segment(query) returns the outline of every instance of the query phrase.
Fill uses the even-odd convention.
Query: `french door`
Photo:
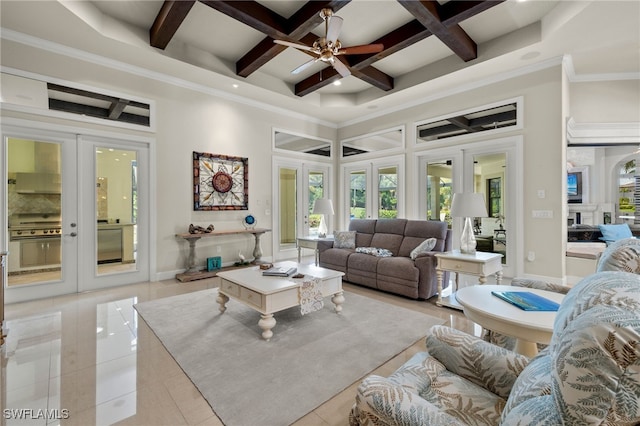
[[[43,129],[36,122],[33,127],[4,126],[2,132],[2,169],[3,183],[2,220],[6,230],[0,237],[0,243],[9,250],[5,295],[7,303],[43,298],[141,281],[149,280],[148,179],[149,158],[147,145],[130,141],[97,139],[66,132]],[[109,161],[100,159],[101,152],[113,153]],[[100,186],[101,178],[107,178],[109,185]]]
[[[351,219],[378,218],[391,218],[404,217],[403,206],[404,188],[402,178],[404,174],[404,157],[400,156],[346,164],[343,168],[343,202],[346,207],[343,211],[343,220],[346,228]]]
[[[313,208],[316,200],[322,198],[331,199],[330,186],[330,165],[323,163],[308,162],[302,163],[298,160],[283,158],[274,158],[273,169],[277,177],[274,181],[272,213],[274,218],[273,227],[273,246],[274,260],[283,260],[297,256],[297,237],[317,234],[321,216],[313,213]],[[333,233],[334,226],[333,217],[326,216],[325,220],[329,234]]]
[[[519,218],[522,214],[522,137],[516,137],[459,146],[436,149],[418,155],[417,159],[420,187],[418,215],[422,218],[448,222],[452,230],[452,242],[455,249],[459,248],[463,222],[461,218],[450,217],[451,198],[454,192],[471,192],[482,193],[485,199],[488,217],[472,219],[478,245],[476,250],[494,252],[503,254],[503,271],[505,276],[515,276],[523,270],[522,257],[523,248],[522,241],[523,230]]]

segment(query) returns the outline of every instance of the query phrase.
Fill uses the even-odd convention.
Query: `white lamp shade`
[[[333,215],[334,211],[331,200],[325,198],[321,198],[316,200],[313,209],[313,214]]]
[[[473,193],[470,192],[466,193],[454,193],[451,206],[451,217],[488,217],[484,197],[481,193]]]

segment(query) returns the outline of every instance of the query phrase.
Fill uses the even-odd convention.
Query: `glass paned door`
[[[73,135],[44,135],[24,130],[10,131],[13,135],[5,134],[3,146],[7,157],[5,177],[7,232],[4,237],[9,251],[7,268],[8,272],[6,299],[8,303],[77,292],[77,276],[76,259],[78,247],[77,240],[77,216],[76,203],[77,197],[75,159],[76,154],[75,139]]]
[[[348,175],[350,184],[349,189],[349,205],[350,219],[361,219],[370,217],[368,210],[368,170],[364,169],[350,171]]]
[[[506,219],[508,214],[508,203],[506,197],[507,193],[504,188],[506,164],[507,159],[505,153],[490,153],[473,156],[474,170],[473,184],[475,192],[483,194],[486,204],[487,218],[474,218],[474,229],[479,251],[499,253],[503,254],[502,263],[507,263],[507,246],[508,248]]]
[[[149,272],[150,246],[149,242],[150,228],[149,150],[147,144],[130,141],[106,139],[83,136],[79,140],[80,176],[88,176],[80,182],[80,186],[83,196],[87,201],[87,207],[82,209],[80,217],[83,231],[81,240],[84,248],[80,253],[81,282],[78,288],[82,291],[91,290],[145,281],[149,281]]]
[[[451,218],[450,213],[452,197],[452,168],[453,160],[445,160],[441,161],[436,161],[427,163],[426,170],[426,220],[446,221],[451,227]]]
[[[274,184],[273,212],[274,216],[274,245],[274,260],[288,259],[297,256],[297,237],[302,236],[317,235],[320,222],[320,214],[313,214],[313,210],[316,200],[323,198],[330,198],[329,187],[330,165],[315,163],[301,163],[294,160],[283,158],[274,158],[274,168],[277,174],[277,180]],[[329,231],[333,230],[332,217],[325,217]]]
[[[378,218],[398,218],[398,174],[397,167],[393,166],[378,169]]]
[[[278,206],[279,210],[279,232],[278,239],[280,247],[291,245],[296,243],[297,214],[298,208],[298,177],[297,170],[293,168],[281,167],[279,170],[279,190],[278,194],[279,198]]]
[[[303,232],[304,235],[317,235],[321,218],[321,214],[314,214],[313,212],[316,200],[323,198],[325,198],[325,193],[326,179],[324,171],[308,170],[306,173],[306,180],[308,188],[308,198],[307,214],[308,220],[305,221],[305,228]],[[330,220],[330,218],[326,217],[326,221]]]
[[[137,152],[132,150],[110,148],[101,146],[95,148],[96,174],[96,191],[95,198],[96,202],[97,242],[96,247],[97,271],[98,275],[119,272],[136,270],[137,238]]]

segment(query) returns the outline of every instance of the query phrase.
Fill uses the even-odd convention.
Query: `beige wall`
[[[415,122],[445,114],[520,96],[524,98],[524,129],[499,136],[522,135],[524,140],[524,212],[522,220],[524,253],[536,251],[535,262],[523,262],[525,275],[562,279],[564,275],[565,207],[563,203],[565,155],[564,121],[570,112],[579,122],[638,121],[637,81],[595,85],[584,83],[571,85],[571,105],[567,108],[568,88],[560,65],[522,76],[432,101],[428,103],[344,127],[338,130],[285,114],[269,111],[209,94],[191,90],[10,42],[3,42],[1,62],[5,66],[154,100],[157,108],[157,130],[152,134],[85,124],[4,111],[3,115],[69,124],[79,128],[92,128],[128,135],[153,137],[157,177],[154,183],[158,202],[152,208],[157,216],[157,272],[166,275],[185,267],[186,243],[175,238],[174,234],[186,231],[190,223],[206,226],[211,222],[219,229],[238,228],[245,212],[195,212],[192,208],[192,179],[191,152],[199,151],[249,157],[249,186],[250,211],[258,220],[258,226],[271,227],[272,218],[265,213],[272,200],[271,132],[274,127],[334,140],[344,139],[405,124],[407,141],[406,158],[406,213],[418,211],[417,183],[413,181],[416,152],[425,148],[415,146]],[[222,255],[225,262],[235,259],[239,250],[246,254],[251,253],[251,238],[228,237],[217,241],[201,241],[198,261],[203,263],[206,256]],[[531,219],[531,210],[553,210],[553,219]],[[265,256],[271,256],[272,235],[266,234],[261,245]],[[538,189],[545,189],[546,197],[542,200],[535,195]],[[195,71],[194,80],[203,80],[201,71]],[[333,182],[339,182],[337,166]],[[188,79],[193,76],[186,74],[178,77]],[[222,246],[222,253],[217,253],[217,246]],[[334,185],[333,194],[339,193]]]
[[[338,140],[345,139],[399,125],[407,125],[407,176],[417,176],[414,161],[417,152],[425,148],[415,146],[415,123],[431,118],[520,96],[524,97],[524,129],[501,134],[499,138],[511,135],[522,135],[524,139],[524,216],[520,222],[524,232],[524,255],[531,250],[537,254],[534,262],[525,262],[523,274],[560,279],[564,276],[564,252],[563,245],[566,235],[563,231],[563,197],[562,186],[565,144],[563,131],[562,98],[562,69],[559,65],[551,68],[440,99],[421,105],[338,129]],[[407,212],[418,211],[417,182],[407,179]],[[531,210],[551,210],[555,213],[553,219],[531,219]],[[536,196],[538,188],[546,191],[546,199],[540,199]],[[482,136],[465,142],[484,140]]]
[[[623,80],[617,81],[571,83],[570,88],[570,111],[571,115],[577,123],[615,123],[640,122],[640,80]]]
[[[190,223],[206,226],[211,223],[218,229],[233,229],[242,228],[241,220],[248,211],[223,211],[215,212],[193,211],[192,151],[249,157],[249,211],[257,218],[258,226],[271,228],[272,217],[265,214],[271,203],[272,180],[271,151],[273,127],[335,140],[335,129],[283,114],[266,110],[142,77],[9,42],[3,42],[1,62],[5,66],[153,100],[157,109],[157,128],[155,133],[137,132],[7,111],[2,112],[3,116],[58,123],[76,127],[107,131],[115,133],[155,138],[156,179],[154,185],[158,204],[151,207],[157,218],[157,227],[153,231],[157,240],[157,270],[159,274],[177,271],[185,267],[188,244],[175,238],[175,234],[187,232]],[[204,265],[206,257],[222,255],[224,263],[236,261],[240,249],[249,259],[253,250],[253,236],[236,236],[204,239],[198,243],[198,262]],[[262,237],[263,256],[271,256],[272,238],[270,232]]]

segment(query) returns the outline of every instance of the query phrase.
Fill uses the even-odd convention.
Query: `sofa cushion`
[[[436,243],[432,251],[446,251],[446,246],[448,226],[446,222],[418,220],[408,220],[406,224],[404,237],[398,252],[398,256],[409,257],[412,250],[422,243],[426,238],[436,238]]]
[[[354,249],[356,246],[356,231],[338,231],[334,233],[334,248]]]
[[[403,237],[402,235],[382,233],[375,233],[371,241],[371,246],[376,247],[383,248],[388,250],[392,252],[394,256],[397,256]]]
[[[629,238],[633,236],[628,224],[600,224],[599,228],[602,234],[601,239],[607,242],[614,242],[623,239]]]
[[[503,424],[559,424],[558,419],[564,419],[563,423],[596,424],[637,424],[640,420],[640,406],[635,398],[630,399],[629,395],[637,395],[640,381],[640,322],[637,315],[640,310],[640,276],[618,271],[605,271],[585,277],[567,293],[555,318],[553,336],[550,344],[516,380],[502,417]],[[556,408],[552,410],[544,409],[551,406]],[[546,379],[535,379],[546,375]]]
[[[349,224],[349,231],[356,231],[356,247],[366,247],[371,246],[371,241],[374,233],[377,220],[373,219],[352,219]]]
[[[353,282],[373,288],[377,288],[377,275],[376,273],[378,261],[385,258],[380,258],[366,254],[358,253],[353,252],[348,258],[347,265],[347,274],[345,279],[348,281]]]
[[[640,274],[640,240],[635,238],[628,238],[610,244],[601,255],[596,268],[598,272],[605,271],[623,271],[638,274]]]
[[[437,241],[435,238],[428,238],[421,243],[417,247],[412,250],[410,254],[410,259],[415,260],[418,255],[429,252],[430,251],[434,248]]]
[[[346,273],[347,269],[347,265],[348,257],[355,251],[352,249],[341,249],[331,248],[322,252],[320,260],[320,266],[323,267],[328,268]]]

